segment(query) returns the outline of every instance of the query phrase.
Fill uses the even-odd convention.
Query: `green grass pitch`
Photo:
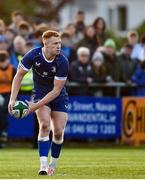
[[[66,148],[64,147],[59,161],[57,167],[55,174],[52,178],[57,179],[57,178],[62,179],[68,179],[72,178],[83,179],[88,179],[95,178],[93,179],[102,178],[145,178],[145,148],[114,147],[110,148],[109,147],[105,148],[98,148],[100,147],[92,148]],[[39,166],[38,151],[30,148],[9,148],[0,150],[0,178],[36,178],[45,178],[49,179],[49,177],[43,176],[38,176],[37,173]]]

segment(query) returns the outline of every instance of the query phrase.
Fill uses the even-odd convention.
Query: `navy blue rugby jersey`
[[[43,50],[43,48],[39,47],[41,48],[36,48],[31,50],[27,53],[24,56],[22,60],[19,65],[20,66],[25,70],[28,71],[32,68],[34,84],[34,92],[40,94],[46,94],[52,90],[54,86],[54,79],[61,80],[65,80],[67,79],[68,71],[68,67],[69,63],[66,57],[60,51],[60,54],[56,55],[55,59],[51,61],[48,61],[45,56]],[[65,87],[64,87],[61,92],[61,94],[67,94],[66,91]]]

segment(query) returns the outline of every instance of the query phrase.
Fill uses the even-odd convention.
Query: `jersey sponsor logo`
[[[43,78],[48,77],[46,78],[51,78],[51,79],[55,77],[51,76],[48,76],[49,73],[47,72],[43,72],[41,73],[37,71],[38,70],[34,68],[32,69],[36,72],[34,73],[38,73],[36,74],[40,76]]]

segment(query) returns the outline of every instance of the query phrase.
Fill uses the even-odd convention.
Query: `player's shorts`
[[[68,101],[69,99],[67,95],[61,95],[57,97],[54,99],[54,100],[47,104],[45,105],[48,106],[51,110],[52,111],[57,111],[64,112],[68,112]],[[44,97],[44,95],[36,94],[35,93],[32,97],[32,101],[34,102],[38,102],[40,100]]]

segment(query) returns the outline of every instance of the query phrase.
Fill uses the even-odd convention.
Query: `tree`
[[[53,20],[54,19],[58,21],[59,21],[59,12],[63,6],[64,7],[67,3],[68,4],[73,2],[73,0],[52,0],[54,1],[50,0],[36,0],[36,6],[34,10],[34,18],[35,18],[39,21],[40,21],[44,20],[48,22],[49,21]]]
[[[0,18],[4,19],[7,24],[11,23],[10,22],[10,15],[12,11],[17,10],[21,10],[28,19],[39,21],[39,22],[46,21],[48,22],[52,20],[52,19],[59,20],[59,11],[67,4],[69,4],[73,2],[73,0],[5,0],[7,1],[1,0],[0,3]]]

